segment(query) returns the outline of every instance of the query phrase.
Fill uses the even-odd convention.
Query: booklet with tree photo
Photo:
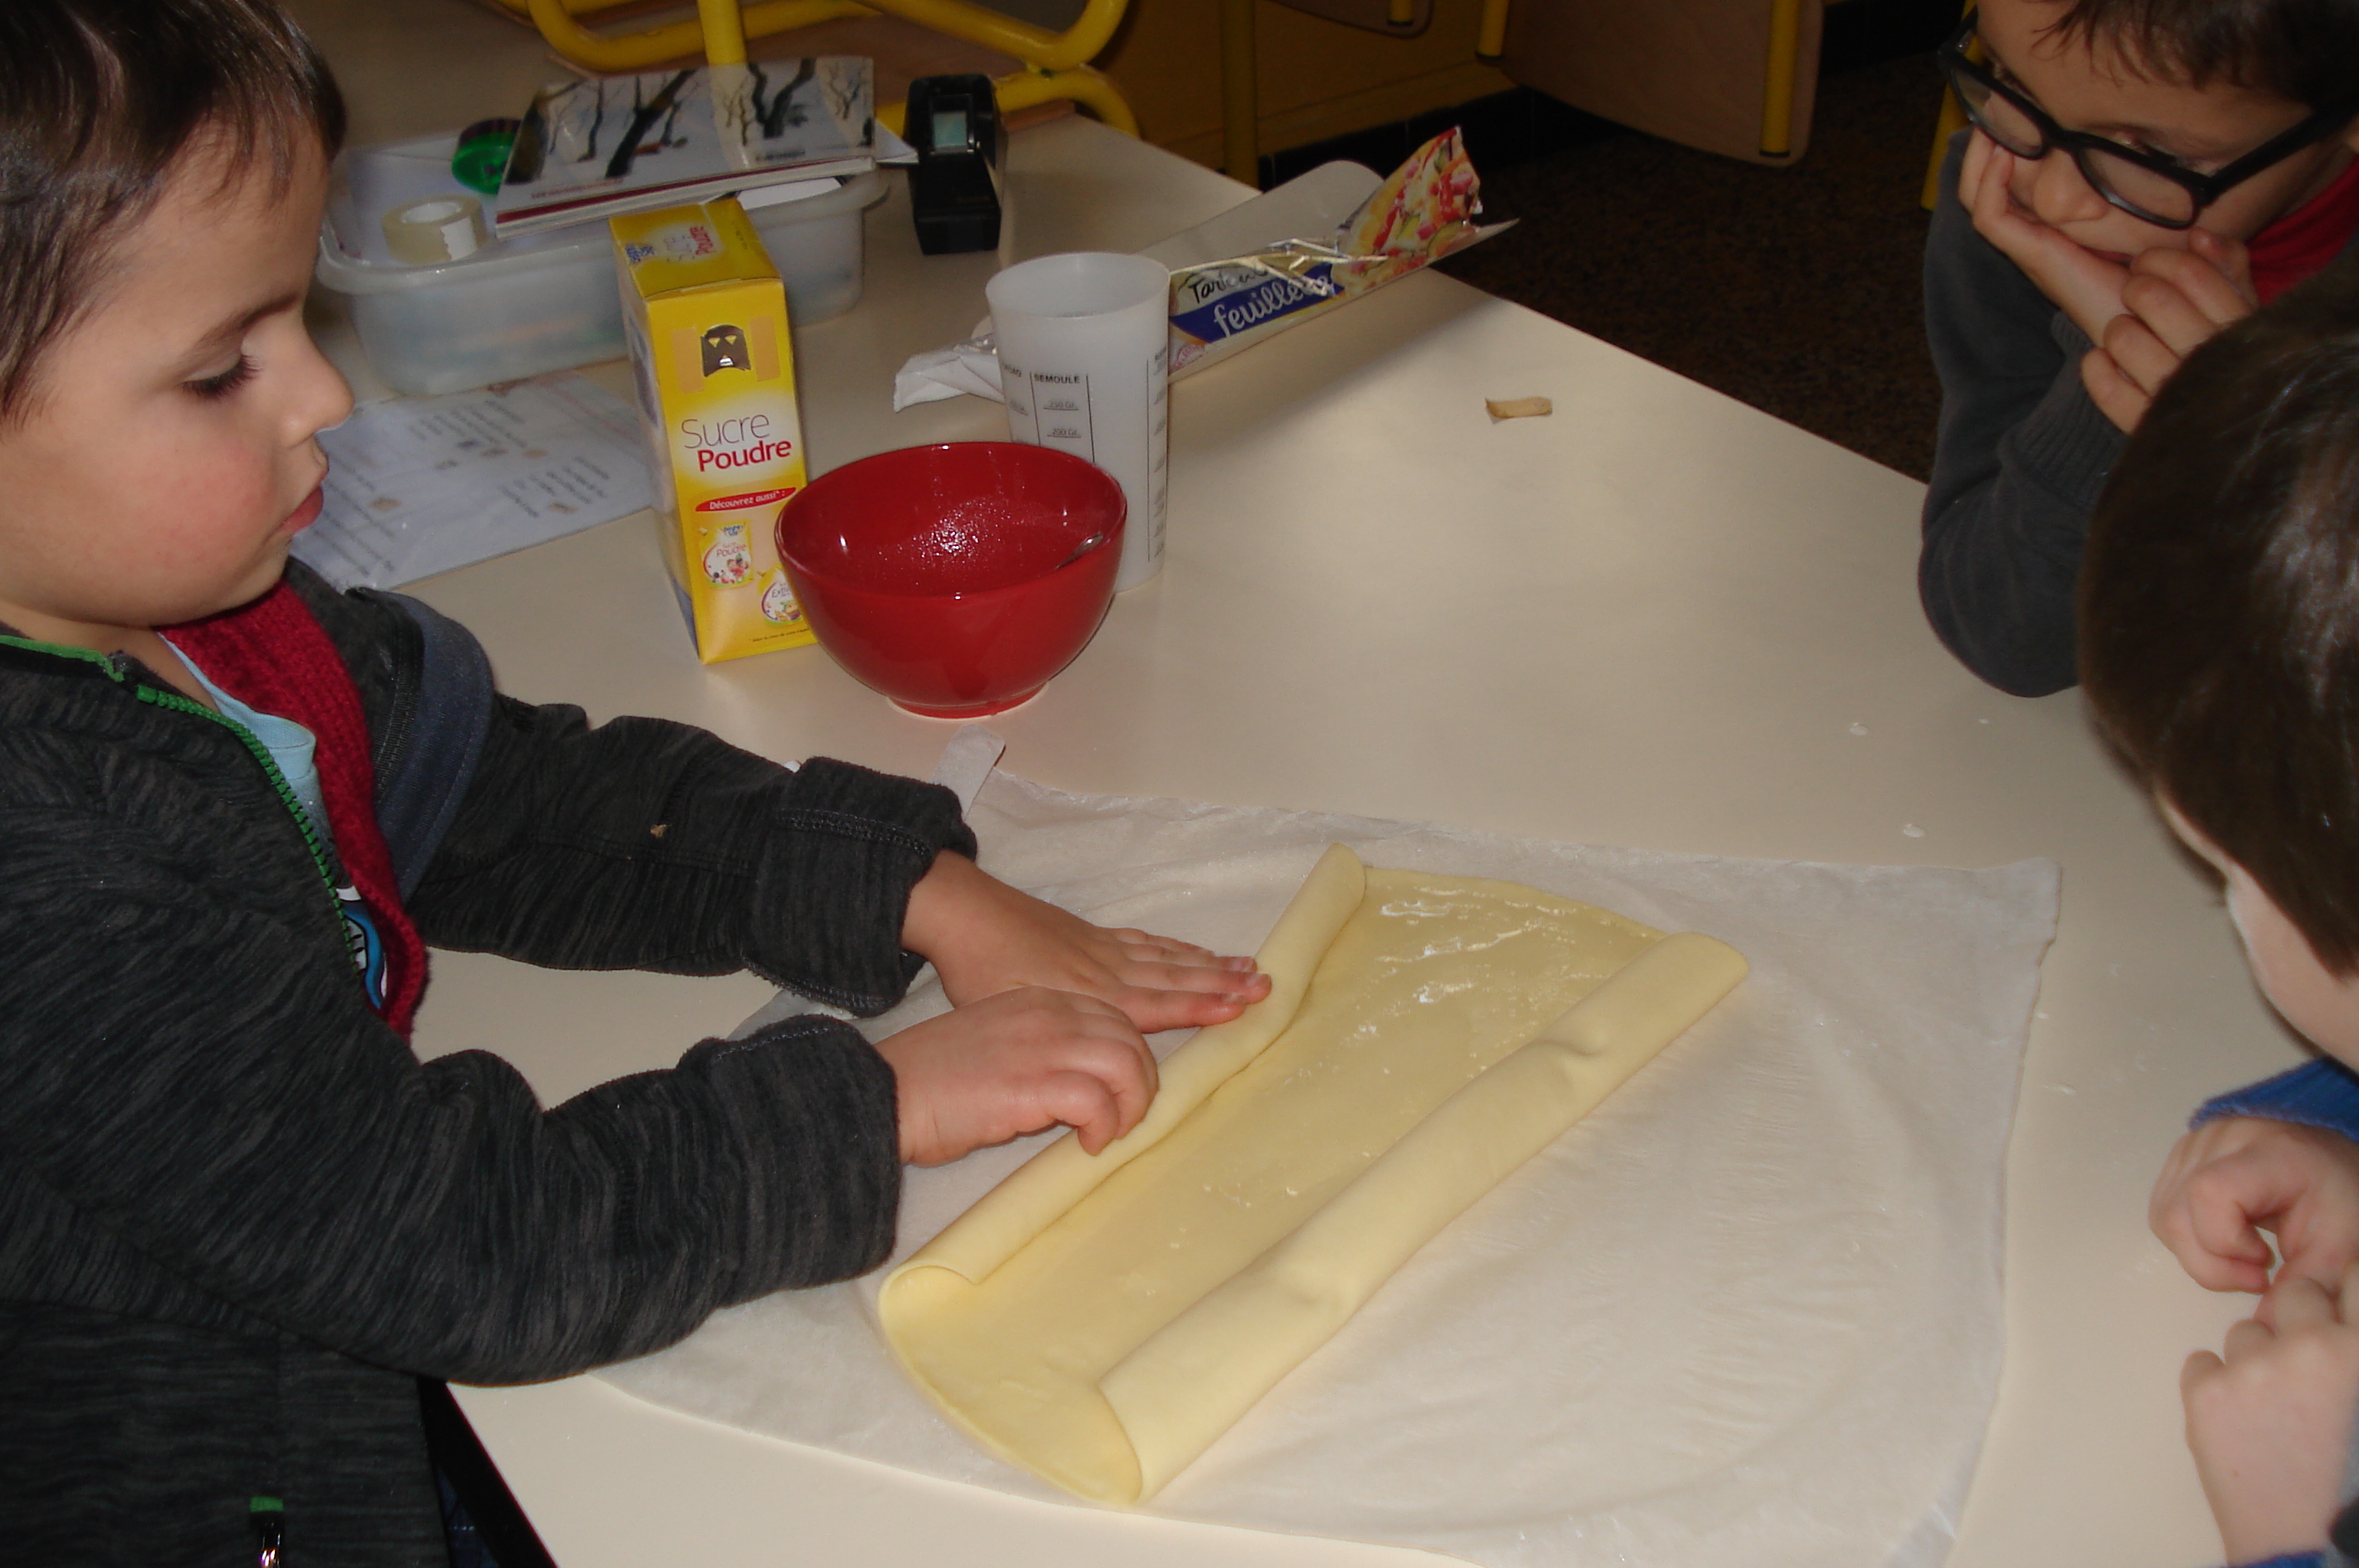
[[[724,67],[702,67],[552,84],[537,94],[516,136],[493,214],[495,234],[506,237],[783,181],[856,175],[875,167],[872,63],[865,57],[821,57]]]

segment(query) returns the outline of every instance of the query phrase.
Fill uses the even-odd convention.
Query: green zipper
[[[331,900],[340,931],[344,925],[343,903],[329,855],[311,819],[263,743],[243,724],[181,694],[131,681],[122,655],[103,655],[92,650],[0,634],[0,645],[77,659],[95,666],[118,685],[127,684],[137,700],[163,709],[200,715],[233,732],[259,764],[280,800],[299,828]]]

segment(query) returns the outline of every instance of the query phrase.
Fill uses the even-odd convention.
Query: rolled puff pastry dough
[[[1041,1152],[887,1277],[878,1301],[885,1334],[902,1366],[951,1419],[995,1453],[1086,1498],[1127,1505],[1149,1497],[1339,1328],[1396,1269],[1452,1218],[1612,1093],[1743,978],[1746,964],[1731,947],[1692,932],[1669,936],[1606,911],[1504,882],[1364,868],[1347,847],[1333,845],[1305,880],[1258,955],[1273,994],[1235,1021],[1202,1031],[1163,1064],[1159,1094],[1139,1127],[1091,1158],[1070,1135]]]

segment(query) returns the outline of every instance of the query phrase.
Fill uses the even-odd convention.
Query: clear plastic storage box
[[[620,299],[607,227],[603,221],[493,243],[464,259],[436,265],[407,265],[395,259],[382,233],[382,213],[428,197],[465,193],[449,170],[455,137],[442,135],[352,151],[341,158],[321,232],[317,277],[324,287],[348,298],[358,336],[373,367],[395,389],[418,396],[452,392],[621,356],[625,351]],[[785,284],[792,321],[800,327],[851,310],[862,295],[864,265],[862,212],[884,195],[883,178],[872,170],[826,193],[756,210],[749,214]]]

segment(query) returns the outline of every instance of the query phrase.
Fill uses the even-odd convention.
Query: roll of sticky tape
[[[452,195],[420,200],[386,212],[382,220],[385,235],[395,258],[410,265],[431,265],[460,260],[479,250],[487,239],[480,203],[473,196]]]

